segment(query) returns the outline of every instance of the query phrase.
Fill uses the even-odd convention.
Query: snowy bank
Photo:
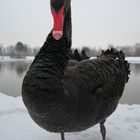
[[[129,63],[140,64],[140,57],[126,57],[126,59]],[[92,57],[89,59],[95,59],[97,57]]]
[[[0,140],[60,140],[60,134],[50,133],[44,130],[39,127],[32,121],[27,112],[23,104],[21,97],[13,97],[5,95],[1,93],[0,94]],[[112,116],[108,118],[106,123],[105,123],[107,130],[107,140],[139,140],[140,138],[140,105],[125,105],[119,104],[119,105],[116,111],[112,115]],[[97,125],[85,131],[76,133],[67,133],[66,136],[66,140],[101,140],[99,125]]]
[[[126,61],[127,59],[129,63],[136,63],[134,64],[138,63],[139,65],[140,61],[140,57],[126,57]]]
[[[26,56],[25,59],[19,59],[11,58],[8,56],[0,56],[0,61],[4,62],[2,61],[6,62],[4,61],[31,61],[31,63],[34,59],[34,57],[32,56]],[[126,57],[126,61],[127,59],[129,63],[135,63],[139,64],[140,62],[140,57]],[[89,59],[94,59],[97,57],[92,57]]]
[[[0,56],[0,62],[7,62],[11,61],[9,62],[14,61],[33,61],[34,57],[32,56],[27,56],[24,58],[12,58],[8,56]]]

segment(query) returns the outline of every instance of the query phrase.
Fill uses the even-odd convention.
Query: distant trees
[[[135,56],[140,56],[140,43],[136,43],[134,47],[135,49],[135,53],[134,51]]]
[[[7,47],[4,47],[1,43],[0,46],[0,56],[10,56],[12,58],[25,58],[27,56],[35,56],[39,50],[39,48],[32,48],[27,45],[22,43],[23,42],[17,42],[16,45],[11,45]]]
[[[115,47],[124,51],[126,56],[135,56],[135,57],[139,56],[140,58],[140,43],[137,43],[132,46],[117,46]]]
[[[0,44],[0,56],[3,56],[4,51],[4,47],[3,44]]]
[[[15,48],[14,46],[16,58],[24,58],[28,52],[27,46],[22,43],[23,42],[18,42],[15,46]]]
[[[1,45],[0,47],[0,56],[3,54],[2,51]]]
[[[126,56],[131,56],[140,57],[140,43],[137,43],[132,46],[116,46],[112,44],[109,44],[108,47],[109,48],[113,47],[118,49],[119,50],[123,50]],[[85,50],[86,53],[90,56],[97,56],[101,53],[101,49],[92,48],[91,50],[91,47],[87,47],[85,46],[81,49]]]
[[[27,56],[35,56],[39,50],[39,47],[33,47],[35,48],[30,47],[26,44],[23,44],[22,42],[18,42],[14,45],[8,46],[9,47],[4,47],[3,44],[0,44],[0,56],[10,56],[12,58],[25,58]],[[140,43],[137,43],[131,46],[114,46],[113,44],[109,44],[108,47],[109,48],[114,47],[120,50],[123,50],[124,51],[126,56],[139,56],[140,58]],[[84,51],[89,56],[97,56],[101,53],[101,49],[92,48],[89,46],[83,46],[81,51],[81,53],[83,49]]]
[[[91,57],[98,56],[100,53],[100,49],[97,50],[96,48],[91,48],[93,49],[89,48],[91,47],[85,46],[81,49],[85,51],[87,55]]]

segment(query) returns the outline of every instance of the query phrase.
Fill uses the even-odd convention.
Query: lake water
[[[17,96],[21,95],[21,89],[22,81],[26,71],[31,63],[31,61],[4,61],[0,62],[0,92],[4,93],[11,96]],[[131,64],[131,74],[129,82],[126,85],[125,90],[123,96],[120,101],[120,103],[135,104],[140,104],[140,64]]]

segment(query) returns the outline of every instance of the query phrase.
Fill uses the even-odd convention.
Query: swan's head
[[[60,40],[58,39],[62,38],[63,34],[63,31],[64,19],[69,7],[70,1],[71,0],[51,0],[51,11],[53,16],[54,22],[53,30],[52,32],[53,36],[56,40]]]

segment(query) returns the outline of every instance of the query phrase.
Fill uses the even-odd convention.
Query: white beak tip
[[[54,39],[58,40],[62,38],[63,34],[63,32],[61,31],[53,31],[53,35]]]

